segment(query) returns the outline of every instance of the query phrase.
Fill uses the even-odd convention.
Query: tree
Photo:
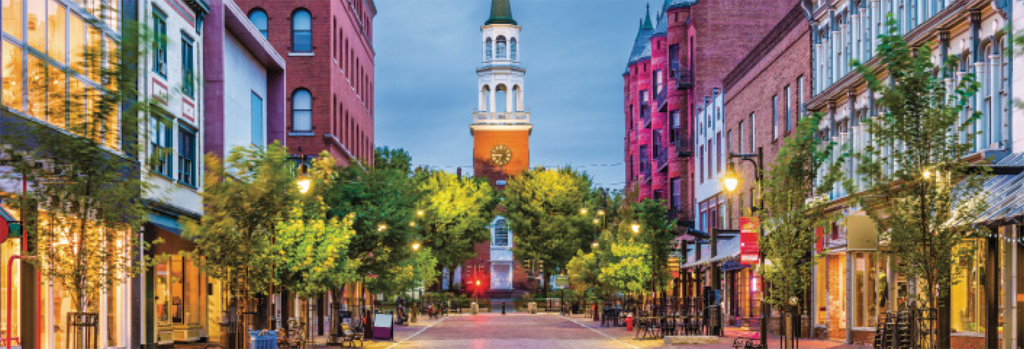
[[[293,201],[292,207],[286,219],[278,224],[271,251],[274,258],[276,284],[302,298],[317,296],[330,290],[339,288],[346,283],[355,280],[359,261],[348,258],[348,248],[355,233],[351,228],[354,216],[350,215],[341,220],[336,217],[327,219],[327,208],[322,196],[327,190],[327,185],[333,176],[334,159],[325,151],[313,163],[310,175],[314,183],[309,192]]]
[[[227,311],[240,319],[241,312],[256,310],[255,298],[268,292],[274,281],[272,268],[275,258],[271,253],[271,245],[278,222],[286,217],[289,208],[297,194],[295,163],[290,159],[286,148],[276,142],[264,148],[256,147],[245,148],[237,147],[231,150],[225,163],[214,154],[206,154],[206,172],[202,196],[205,209],[204,216],[198,221],[182,219],[185,237],[193,240],[197,246],[194,250],[186,253],[201,271],[223,282],[231,300]]]
[[[666,203],[662,200],[652,200],[648,199],[636,204],[636,214],[641,227],[638,239],[649,247],[651,275],[653,281],[651,286],[655,286],[656,290],[660,290],[664,298],[667,283],[671,278],[667,267],[668,259],[673,247],[676,225],[675,221],[668,219],[668,211]]]
[[[331,188],[323,195],[329,210],[329,217],[345,217],[353,213],[352,226],[356,233],[348,249],[348,257],[360,262],[358,273],[371,293],[392,293],[397,286],[393,283],[398,265],[412,255],[411,245],[416,237],[415,229],[409,224],[414,218],[416,204],[419,197],[413,180],[407,153],[399,149],[378,148],[375,154],[375,167],[368,169],[358,166],[350,166],[340,171],[329,184]]]
[[[962,277],[954,266],[958,249],[954,248],[964,239],[979,234],[973,224],[986,208],[983,187],[987,173],[979,173],[965,157],[974,151],[973,140],[977,134],[972,128],[981,113],[965,109],[979,85],[971,73],[959,78],[951,74],[957,63],[953,57],[940,69],[932,63],[932,53],[927,45],[912,50],[897,31],[896,21],[889,17],[887,34],[880,37],[878,56],[884,69],[876,70],[861,64],[854,64],[870,89],[881,95],[880,104],[883,110],[880,116],[865,121],[871,141],[858,156],[857,174],[866,182],[861,193],[854,198],[873,220],[882,238],[888,241],[890,251],[897,257],[896,272],[904,274],[909,280],[919,280],[917,293],[928,307],[940,310],[936,338],[938,347],[949,347],[950,325],[949,299],[951,287]],[[945,79],[952,79],[956,85],[948,85]]]
[[[820,193],[827,193],[837,181],[842,160],[836,161],[824,172],[834,146],[821,146],[821,140],[815,136],[822,118],[821,113],[800,119],[794,136],[787,138],[779,152],[775,163],[765,174],[761,186],[765,188],[763,196],[764,208],[758,212],[764,230],[771,233],[759,237],[759,245],[765,259],[772,262],[761,271],[769,291],[764,301],[777,306],[784,312],[791,314],[799,314],[798,304],[791,303],[791,299],[802,298],[806,289],[810,286],[812,273],[816,260],[814,245],[817,238],[814,228],[829,225],[836,215],[825,213],[829,201],[820,199]],[[816,187],[816,181],[823,172],[823,178]]]
[[[474,244],[488,240],[489,234],[487,228],[496,205],[496,192],[485,180],[474,178],[462,178],[448,172],[424,170],[416,173],[418,189],[422,196],[417,206],[417,221],[423,235],[424,245],[430,247],[437,259],[438,266],[449,269],[449,285],[454,285],[454,269],[470,258],[475,257]]]
[[[392,281],[395,286],[385,293],[388,297],[399,295],[412,290],[418,287],[429,288],[436,282],[439,276],[437,259],[429,247],[422,247],[397,265],[397,270]]]
[[[585,254],[582,250],[578,250],[575,256],[568,262],[566,267],[571,283],[575,288],[583,290],[596,290],[600,288],[601,284],[599,280],[600,272],[600,254],[601,252],[598,248],[593,251]]]
[[[138,164],[128,161],[138,141],[138,116],[146,113],[152,104],[148,99],[138,99],[136,66],[128,58],[144,55],[144,49],[126,43],[135,42],[144,34],[132,23],[126,23],[122,35],[125,45],[120,51],[95,48],[74,57],[70,69],[60,68],[34,59],[29,61],[29,115],[37,119],[13,118],[2,125],[0,153],[12,169],[7,177],[32,183],[31,192],[7,196],[18,204],[35,270],[44,279],[61,283],[69,291],[76,316],[73,321],[80,324],[87,323],[85,313],[99,308],[101,292],[108,292],[141,272],[144,265],[135,262],[140,251],[149,247],[135,234],[148,218],[146,203],[139,197],[152,189],[140,177]],[[87,71],[87,79],[97,83],[86,87],[75,78],[70,90],[64,82],[68,73]],[[74,347],[86,348],[85,338],[77,337]],[[102,20],[92,19],[90,25],[99,25]],[[21,70],[22,66],[14,66],[11,71]],[[63,97],[68,89],[70,98]]]
[[[580,210],[585,203],[590,192],[591,180],[587,175],[566,167],[555,170],[540,168],[531,169],[513,177],[504,191],[505,199],[502,203],[508,212],[511,229],[515,232],[516,242],[513,248],[514,255],[543,260],[544,289],[545,295],[550,287],[550,275],[564,268],[575,252],[589,244],[591,239],[590,233],[593,229],[590,218],[580,214]]]
[[[599,282],[608,286],[618,291],[630,293],[643,293],[652,281],[650,252],[648,245],[638,241],[635,237],[610,243],[606,261],[602,263],[601,271],[598,277]]]

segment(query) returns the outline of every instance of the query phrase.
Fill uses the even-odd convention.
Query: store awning
[[[1013,175],[993,175],[984,185],[984,190],[987,196],[988,209],[979,216],[976,223],[987,225],[1003,225],[1021,222],[1022,217],[1024,217],[1024,173]]]
[[[0,243],[4,242],[9,238],[21,238],[21,222],[15,219],[13,215],[1,206],[0,207]]]
[[[693,261],[695,254],[691,251],[688,255],[688,263],[684,264],[682,268],[687,268],[710,264],[711,263],[718,263],[739,258],[740,252],[740,239],[737,237],[729,239],[721,239],[717,242],[718,244],[717,256],[711,258],[710,246],[702,244],[701,247],[701,254],[702,258],[699,260]]]

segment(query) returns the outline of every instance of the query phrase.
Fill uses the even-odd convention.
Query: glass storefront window
[[[71,68],[80,73],[84,73],[86,70],[85,64],[86,52],[85,35],[86,29],[86,24],[81,18],[73,14],[69,16],[69,43],[70,65]]]
[[[28,2],[28,13],[27,17],[28,37],[28,45],[41,52],[46,52],[46,28],[45,24],[46,18],[46,1],[33,0]]]
[[[825,325],[827,320],[827,266],[828,266],[826,258],[819,258],[815,266],[815,282],[816,318],[815,325]]]
[[[155,311],[154,316],[156,317],[158,325],[169,325],[171,320],[170,315],[170,283],[171,281],[169,269],[170,266],[169,261],[155,266],[155,282],[154,299]]]
[[[46,120],[46,112],[47,82],[46,71],[47,64],[42,60],[29,53],[27,62],[28,82],[28,114],[40,120]]]
[[[858,252],[854,254],[854,300],[855,304],[854,315],[854,327],[874,327],[877,319],[876,289],[876,282],[877,278],[875,260],[875,253],[865,252]]]
[[[23,75],[22,65],[23,59],[22,50],[18,47],[5,40],[3,42],[3,53],[1,62],[3,74],[3,104],[9,108],[16,110],[23,110]]]
[[[986,242],[982,239],[971,239],[963,242],[957,246],[958,252],[969,254],[969,258],[958,258],[954,264],[956,272],[959,276],[958,281],[952,286],[951,295],[951,316],[952,330],[958,332],[984,332],[985,304],[984,294],[985,258]]]
[[[65,18],[67,12],[65,7],[54,0],[50,0],[48,8],[47,30],[48,44],[48,52],[49,56],[63,65],[67,64],[65,52],[66,52],[65,28],[66,24]]]
[[[20,40],[23,40],[22,33],[23,24],[22,20],[23,14],[23,0],[2,0],[2,27],[4,32]]]

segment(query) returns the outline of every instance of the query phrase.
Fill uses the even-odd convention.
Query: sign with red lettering
[[[740,217],[740,259],[741,265],[752,265],[757,264],[759,259],[758,232],[759,219],[756,217]]]
[[[824,249],[824,232],[823,227],[817,227],[815,228],[816,238],[816,243],[815,247],[816,249],[816,253],[822,253]]]

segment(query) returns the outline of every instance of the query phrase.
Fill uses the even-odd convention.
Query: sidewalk
[[[577,315],[570,318],[573,322],[593,330],[608,337],[622,342],[636,348],[680,348],[733,349],[732,344],[736,337],[749,337],[755,335],[757,331],[749,331],[743,328],[727,327],[725,331],[725,336],[719,338],[718,344],[692,345],[666,345],[663,338],[637,339],[635,331],[626,331],[626,327],[600,327],[600,323]],[[826,340],[808,339],[801,338],[798,344],[800,349],[867,349],[871,346],[851,345]],[[768,348],[782,348],[779,336],[769,333]]]
[[[395,325],[394,330],[394,340],[379,340],[365,339],[362,348],[373,349],[382,349],[387,348],[412,336],[446,319],[446,316],[439,319],[429,319],[429,316],[417,316],[417,322],[409,324],[409,326],[399,325]],[[339,346],[326,346],[326,337],[317,337],[306,349],[335,349]],[[449,315],[452,316],[459,316],[457,315]],[[359,347],[357,342],[356,347]]]

